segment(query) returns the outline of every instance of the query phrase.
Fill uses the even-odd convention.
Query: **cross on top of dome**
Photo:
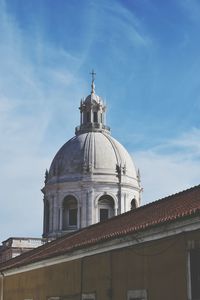
[[[92,75],[92,81],[96,80],[95,79],[95,76],[96,74],[92,68],[92,72],[89,73]]]
[[[92,79],[91,90],[91,94],[94,94],[95,92],[95,86],[94,82],[96,73],[95,73],[93,69],[92,68],[92,72],[89,73],[92,75]]]

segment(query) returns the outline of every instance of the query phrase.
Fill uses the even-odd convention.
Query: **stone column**
[[[77,202],[77,228],[80,229],[81,227],[80,220],[81,222],[80,218],[81,220],[80,216],[81,218],[80,213],[81,213],[80,210],[80,204],[78,199]]]
[[[49,200],[50,209],[49,214],[49,231],[50,233],[53,232],[53,212],[54,198],[52,195],[50,195]]]
[[[59,205],[60,215],[59,230],[62,231],[62,227],[63,213],[63,203],[61,197],[59,200]]]
[[[92,225],[94,222],[94,208],[93,210],[94,204],[94,191],[92,187],[89,191],[88,195],[87,210],[87,226]]]
[[[91,108],[90,113],[90,122],[93,123],[93,112]]]
[[[46,235],[47,231],[47,220],[46,222],[47,217],[46,206],[46,200],[44,195],[43,200],[43,235]]]
[[[59,205],[58,201],[59,197],[59,193],[57,191],[57,195],[58,196],[54,197],[53,206],[53,232],[57,232],[59,229],[59,212],[58,214],[59,209]]]
[[[115,207],[114,211],[114,215],[117,216],[118,214],[118,207]]]

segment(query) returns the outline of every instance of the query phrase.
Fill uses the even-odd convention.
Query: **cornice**
[[[78,250],[51,258],[36,262],[23,266],[6,270],[2,270],[3,276],[9,276],[38,269],[58,264],[83,258],[89,256],[111,251],[142,244],[144,243],[178,235],[184,232],[188,232],[198,230],[200,230],[200,216],[195,216],[197,217],[188,218],[180,221],[176,221],[172,223],[164,224],[161,226],[157,226],[148,230],[147,230],[122,237],[90,247],[83,249]]]

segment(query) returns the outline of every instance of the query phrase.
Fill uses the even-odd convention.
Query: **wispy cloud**
[[[0,203],[1,207],[0,218],[1,225],[0,240],[4,239],[12,235],[37,235],[42,233],[42,216],[43,212],[42,195],[39,189],[42,187],[45,168],[49,166],[50,162],[58,147],[59,139],[59,130],[52,145],[47,140],[47,134],[55,120],[59,119],[59,115],[64,114],[63,110],[58,109],[65,103],[65,106],[71,106],[76,104],[71,104],[71,96],[80,99],[80,92],[77,88],[77,84],[83,84],[79,78],[74,73],[81,63],[80,59],[68,53],[63,49],[57,48],[44,40],[39,38],[39,33],[31,36],[21,30],[13,16],[6,9],[6,2],[0,0],[0,37],[1,41],[0,48],[0,128],[1,144],[0,148],[1,182],[1,194]],[[67,121],[68,125],[72,122],[70,114]],[[73,71],[71,66],[72,60],[74,68]],[[61,135],[65,129],[60,129]],[[34,36],[38,37],[34,41]],[[44,57],[49,57],[49,61]],[[51,62],[55,62],[56,67]]]
[[[187,14],[187,17],[191,18],[189,19],[195,22],[199,24],[200,12],[200,2],[197,0],[178,0],[178,2],[180,6]]]
[[[188,132],[183,134],[175,139],[168,140],[157,146],[145,151],[138,151],[134,156],[138,166],[140,167],[142,184],[144,188],[143,199],[143,203],[149,202],[163,197],[200,183],[199,179],[200,177],[200,129],[195,128]]]
[[[107,1],[106,8],[108,10],[109,14],[110,21],[113,27],[115,27],[113,31],[114,36],[115,36],[115,32],[117,32],[119,40],[123,37],[126,41],[127,42],[129,41],[132,46],[135,47],[146,47],[151,45],[151,41],[149,36],[148,36],[144,33],[142,28],[142,24],[139,19],[134,13],[134,11],[132,11],[128,10],[125,6],[118,2],[113,2],[110,6],[108,2]]]
[[[0,146],[1,186],[0,211],[1,240],[11,235],[39,235],[42,231],[42,196],[40,189],[43,183],[43,176],[57,150],[72,134],[72,128],[79,123],[78,104],[79,99],[88,92],[81,73],[89,72],[88,68],[97,67],[97,92],[103,87],[100,92],[109,95],[109,106],[115,125],[113,133],[117,131],[121,136],[120,140],[128,145],[135,143],[138,149],[147,149],[147,145],[155,144],[151,139],[161,140],[165,135],[169,136],[172,129],[180,135],[175,139],[165,140],[147,150],[133,151],[136,163],[140,167],[144,192],[143,201],[150,201],[198,183],[199,177],[199,129],[195,128],[181,135],[181,131],[192,126],[198,127],[199,117],[199,62],[197,38],[194,26],[190,29],[185,22],[187,16],[181,16],[182,50],[176,47],[180,30],[176,31],[172,40],[171,35],[170,19],[163,24],[160,20],[166,19],[169,11],[175,24],[173,28],[179,28],[180,12],[175,11],[171,14],[173,4],[166,3],[168,11],[160,4],[156,3],[156,10],[151,17],[152,10],[143,10],[143,3],[129,6],[123,1],[86,1],[82,4],[68,6],[67,1],[61,0],[61,5],[55,6],[55,11],[48,5],[49,1],[42,1],[41,15],[37,15],[37,8],[32,14],[38,18],[27,18],[30,22],[28,26],[24,25],[21,11],[15,8],[16,2],[0,0],[0,133],[1,139]],[[184,11],[189,10],[190,3],[194,4],[191,9],[196,10],[197,1],[185,1]],[[51,26],[52,17],[59,26]],[[66,13],[60,17],[63,7]],[[14,3],[9,5],[11,9],[7,10],[7,3]],[[29,14],[29,8],[23,11]],[[127,139],[126,132],[131,132]],[[32,0],[33,8],[36,3]],[[195,17],[195,23],[199,18]],[[192,54],[188,55],[192,48]]]

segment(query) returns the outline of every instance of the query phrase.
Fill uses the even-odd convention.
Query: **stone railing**
[[[100,123],[89,123],[79,126],[78,125],[75,129],[75,133],[78,134],[91,131],[97,132],[95,131],[106,131],[108,134],[110,131],[110,127],[102,124]]]

